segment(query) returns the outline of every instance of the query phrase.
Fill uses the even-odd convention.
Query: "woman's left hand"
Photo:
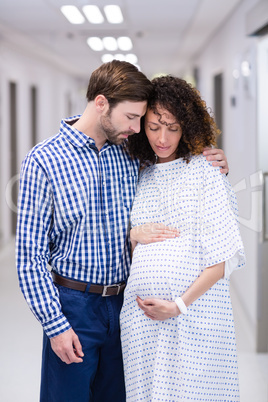
[[[205,158],[209,161],[212,161],[212,165],[215,166],[220,166],[221,168],[220,172],[224,174],[230,173],[229,172],[229,170],[227,158],[223,150],[222,149],[210,148],[205,148],[203,151],[203,155],[207,157]]]
[[[143,300],[138,296],[137,296],[136,300],[139,306],[144,312],[145,315],[149,318],[153,320],[165,320],[172,317],[178,316],[180,313],[180,311],[177,306],[175,302],[156,298],[147,298]]]

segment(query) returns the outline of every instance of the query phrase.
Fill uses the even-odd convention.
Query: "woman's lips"
[[[157,146],[155,147],[161,151],[166,151],[171,147],[164,147],[155,145]]]

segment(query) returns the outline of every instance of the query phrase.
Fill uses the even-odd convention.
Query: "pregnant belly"
[[[131,296],[135,297],[138,295],[143,298],[146,297],[159,297],[168,300],[172,300],[187,289],[191,283],[195,280],[199,273],[199,261],[191,250],[191,244],[179,238],[144,245],[138,244],[134,251],[130,275],[128,282],[125,296]]]

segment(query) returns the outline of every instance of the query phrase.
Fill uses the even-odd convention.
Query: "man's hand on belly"
[[[171,301],[164,300],[156,298],[147,298],[143,300],[138,296],[137,297],[137,302],[142,311],[143,310],[145,315],[149,318],[153,320],[165,320],[169,318],[178,316],[180,313],[180,311],[178,307],[175,302]]]

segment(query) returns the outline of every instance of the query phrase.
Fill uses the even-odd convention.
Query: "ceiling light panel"
[[[61,7],[61,11],[70,23],[75,24],[81,24],[85,22],[85,19],[81,12],[80,12],[76,6],[68,5],[66,5]]]
[[[138,59],[136,55],[134,54],[125,54],[127,55],[119,54],[120,53],[112,55],[113,54],[103,54],[101,58],[102,62],[104,63],[109,62],[115,59],[118,60],[122,61],[126,61],[132,64],[137,65],[138,61]]]
[[[125,61],[125,56],[122,54],[115,54],[114,57],[115,60],[124,61]]]
[[[103,54],[101,58],[102,62],[105,63],[109,62],[113,60],[114,60],[114,56],[111,54]]]
[[[117,39],[118,47],[119,49],[123,51],[128,51],[132,49],[133,47],[133,45],[131,39],[128,37],[120,37]]]
[[[115,24],[122,23],[123,21],[123,16],[120,7],[117,5],[106,5],[108,6],[104,6],[104,11],[107,19],[109,23]]]
[[[104,48],[103,41],[98,37],[90,37],[87,39],[87,43],[92,50],[97,51],[102,51]]]
[[[86,16],[86,17],[90,23],[95,24],[100,24],[104,22],[104,18],[99,8],[95,5],[87,5],[83,7],[83,11]]]
[[[129,54],[125,55],[125,60],[130,63],[132,64],[136,64],[138,63],[138,59],[136,55],[134,54]]]
[[[117,40],[113,37],[104,37],[103,40],[103,44],[105,49],[109,51],[114,51],[118,49],[118,47]]]

